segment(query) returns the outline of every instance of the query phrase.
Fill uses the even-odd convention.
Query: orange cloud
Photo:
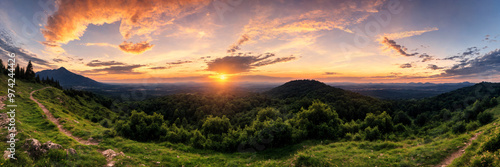
[[[251,19],[248,24],[244,27],[242,34],[246,35],[254,40],[267,40],[281,38],[287,36],[295,36],[308,33],[315,33],[321,31],[327,31],[337,29],[344,31],[348,33],[353,33],[353,31],[348,28],[367,19],[370,14],[378,12],[379,7],[383,5],[386,0],[380,0],[374,1],[370,0],[350,1],[336,1],[312,0],[308,2],[308,6],[315,6],[314,11],[309,8],[289,9],[289,16],[276,18],[275,11],[272,6],[259,6],[256,10],[257,16]]]
[[[131,42],[130,43],[125,41],[123,43],[119,45],[120,50],[121,50],[128,53],[136,54],[140,54],[146,51],[151,50],[154,45],[152,45],[149,43],[145,41],[141,42],[135,44]]]
[[[410,37],[420,35],[427,32],[435,31],[440,30],[436,27],[432,27],[434,28],[428,28],[423,30],[409,31],[395,33],[385,34],[381,36],[380,36],[379,40],[382,41],[384,40],[384,37],[386,37],[390,39],[397,40],[395,39],[400,39]]]
[[[120,26],[119,30],[125,40],[135,35],[148,37],[153,32],[159,31],[161,27],[172,23],[176,19],[189,15],[199,10],[210,3],[210,0],[115,0],[111,1],[93,0],[57,0],[58,10],[50,16],[48,18],[46,26],[41,31],[48,44],[65,44],[70,41],[77,40],[82,36],[90,24],[97,25],[109,24],[120,21]]]
[[[407,48],[398,44],[393,40],[391,40],[386,37],[384,37],[383,41],[381,43],[385,45],[388,48],[392,49],[400,54],[400,55],[405,56],[414,56],[418,54],[419,53],[407,53]]]
[[[276,55],[268,52],[267,54],[258,56],[243,54],[238,54],[238,56],[228,56],[216,59],[210,62],[207,62],[207,71],[211,71],[219,73],[228,74],[234,74],[239,73],[248,72],[257,67],[269,65],[282,62],[286,62],[291,61],[297,59],[293,55],[288,57],[282,57],[273,59],[269,59]]]
[[[250,40],[250,37],[247,35],[245,34],[241,36],[240,39],[227,50],[227,53],[233,53],[237,51],[238,50],[240,50],[240,47],[239,46],[244,44],[246,42]]]

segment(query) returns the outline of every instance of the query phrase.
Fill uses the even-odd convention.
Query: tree
[[[25,74],[25,78],[29,80],[33,80],[34,79],[36,74],[35,73],[33,69],[33,64],[32,66],[31,59],[28,63],[27,67],[26,68]]]
[[[3,74],[4,72],[5,70],[6,72],[6,68],[3,63],[2,59],[0,59],[0,73]]]
[[[259,111],[257,115],[257,119],[262,122],[269,119],[274,120],[280,115],[280,112],[274,108],[273,108],[270,107],[259,110]]]
[[[333,110],[326,104],[319,101],[314,101],[312,105],[307,109],[302,109],[302,111],[298,113],[296,122],[300,128],[308,131],[308,137],[313,138],[334,138],[340,136],[341,132],[340,126],[342,122],[337,113]]]
[[[231,127],[231,124],[228,118],[226,118],[226,116],[221,117],[217,117],[209,116],[204,122],[202,126],[202,130],[204,134],[218,134],[220,135],[224,133],[227,133]]]
[[[412,122],[411,118],[404,112],[402,111],[397,111],[399,112],[395,113],[393,120],[394,124],[398,124],[401,123],[405,125],[410,125]]]

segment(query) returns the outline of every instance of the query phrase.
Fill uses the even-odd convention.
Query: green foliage
[[[391,132],[393,129],[393,124],[391,116],[384,111],[382,114],[376,115],[372,113],[368,113],[364,121],[365,122],[365,126],[363,127],[378,127],[378,130],[379,128],[380,132],[387,133]]]
[[[278,118],[280,114],[280,112],[274,108],[269,107],[264,109],[259,110],[258,114],[257,115],[257,119],[262,122],[263,121],[270,119],[271,120],[276,120],[276,118]]]
[[[460,121],[462,122],[457,122],[456,124],[452,126],[452,132],[458,134],[458,133],[462,133],[466,131],[466,126],[464,121]]]
[[[307,130],[309,138],[326,139],[335,139],[340,136],[340,125],[342,124],[342,120],[339,118],[337,113],[328,106],[328,105],[318,101],[316,101],[307,109],[302,109],[302,111],[297,114],[296,118],[296,122],[300,129]]]
[[[393,121],[396,125],[397,124],[401,123],[405,125],[410,125],[412,124],[412,120],[411,119],[406,113],[407,112],[399,111],[395,113]]]
[[[162,126],[164,122],[163,117],[161,114],[154,113],[153,115],[148,115],[144,112],[140,112],[132,111],[132,115],[131,115],[129,120],[125,121],[121,120],[117,122],[115,128],[118,134],[135,140],[142,141],[158,140],[161,136],[165,135],[167,130]]]
[[[489,112],[482,112],[478,114],[478,116],[477,120],[483,125],[490,123],[492,120],[493,122],[494,117],[493,119],[493,114]]]
[[[497,134],[494,136],[486,142],[484,144],[482,147],[482,151],[496,152],[497,151],[500,149],[500,134]]]
[[[428,115],[425,113],[421,113],[423,114],[418,115],[415,121],[415,124],[419,126],[424,126],[427,122],[428,124],[429,119]]]
[[[365,140],[369,140],[371,141],[379,139],[381,136],[381,132],[378,127],[373,127],[375,128],[369,127],[368,127],[364,129],[363,134]]]
[[[222,117],[217,117],[209,116],[205,121],[202,126],[202,132],[206,134],[216,134],[220,135],[224,133],[227,133],[231,127],[232,127],[230,122],[229,119],[224,116],[221,118]]]

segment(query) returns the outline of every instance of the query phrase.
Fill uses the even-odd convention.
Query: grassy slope
[[[480,151],[484,148],[482,146],[484,143],[490,140],[495,136],[500,133],[500,129],[499,127],[500,123],[500,119],[495,119],[496,120],[491,123],[484,126],[475,131],[478,132],[483,132],[476,140],[472,142],[470,146],[466,149],[464,154],[460,157],[455,160],[450,166],[472,166],[472,164],[471,164],[474,160],[479,159],[484,156],[484,153]],[[484,112],[490,112],[494,114],[496,118],[500,117],[500,105],[497,106],[493,108],[489,109],[488,109]],[[497,162],[499,161],[498,158],[498,154],[497,157]]]
[[[118,137],[110,138],[102,138],[102,132],[108,129],[84,119],[81,112],[89,111],[98,104],[91,102],[86,102],[66,96],[62,91],[55,89],[47,89],[36,93],[35,97],[51,111],[54,116],[58,117],[65,122],[63,126],[75,135],[85,139],[91,137],[103,140],[98,146],[90,146],[82,145],[58,131],[56,126],[51,122],[45,119],[43,113],[36,104],[29,99],[29,92],[46,86],[35,84],[18,82],[17,90],[19,94],[16,98],[18,107],[17,124],[19,131],[18,154],[18,162],[8,162],[0,160],[1,165],[49,166],[73,166],[77,164],[84,166],[103,166],[107,162],[97,150],[113,149],[118,152],[122,151],[127,155],[116,158],[116,166],[139,166],[143,163],[147,166],[248,166],[289,166],[296,165],[319,166],[414,166],[418,165],[429,166],[436,164],[463,145],[474,133],[455,135],[450,133],[442,134],[433,139],[425,139],[417,137],[396,142],[386,141],[358,141],[333,142],[325,141],[308,141],[285,148],[271,149],[254,153],[220,153],[208,150],[200,150],[179,144],[172,144],[167,142],[159,143],[142,143]],[[77,156],[68,156],[60,151],[52,151],[47,156],[34,160],[27,156],[20,147],[26,138],[37,138],[42,142],[51,141],[60,144],[65,148],[75,148],[78,152]],[[473,148],[486,139],[488,134],[493,134],[496,126],[492,123],[477,130],[484,132],[467,151],[454,165],[459,166],[469,163],[470,157],[476,155]],[[0,95],[6,95],[6,77],[2,75],[0,79]],[[490,112],[500,114],[500,105]],[[7,144],[0,141],[0,148],[6,148]],[[7,129],[1,129],[0,133],[6,134]],[[6,112],[5,108],[0,112]]]

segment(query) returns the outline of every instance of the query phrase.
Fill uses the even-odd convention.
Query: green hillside
[[[166,122],[162,122],[168,137],[151,140],[131,140],[129,135],[121,134],[117,127],[129,120],[133,122],[135,117],[147,120],[154,119],[154,113],[141,116],[139,112],[132,112],[107,105],[106,99],[92,94],[75,91],[65,91],[54,88],[43,89],[46,85],[18,80],[16,88],[17,120],[18,138],[16,154],[17,160],[0,160],[1,165],[12,166],[104,166],[109,163],[119,166],[282,166],[432,166],[439,164],[451,154],[461,149],[475,134],[482,132],[461,157],[455,160],[451,166],[461,166],[482,165],[479,163],[487,163],[491,166],[499,163],[498,159],[500,138],[497,126],[500,122],[498,119],[483,126],[474,122],[468,123],[463,132],[453,132],[452,128],[456,122],[452,119],[439,124],[432,123],[421,127],[413,124],[405,125],[393,125],[393,131],[382,132],[382,136],[373,137],[374,128],[368,125],[371,119],[377,120],[386,118],[383,113],[368,114],[367,118],[349,122],[340,121],[339,129],[344,134],[335,138],[307,137],[283,146],[276,145],[272,142],[266,144],[261,141],[256,143],[236,144],[238,149],[231,151],[224,151],[196,145],[193,135],[197,128],[195,120],[181,121],[174,125],[176,121],[168,122],[173,118],[165,117]],[[315,113],[315,107],[325,107],[329,105],[319,102],[312,102],[311,107],[285,114],[281,111],[291,107],[277,108],[278,118],[273,117],[273,109],[260,108],[234,113],[229,112],[227,116],[233,126],[220,136],[234,135],[238,133],[249,133],[245,126],[239,127],[235,117],[246,117],[253,120],[249,122],[241,121],[241,125],[252,126],[257,133],[268,127],[290,126],[295,131],[294,117]],[[62,145],[62,149],[53,149],[36,156],[28,154],[31,150],[22,147],[29,138],[37,139],[42,143],[51,142]],[[40,90],[33,94],[34,98],[44,105],[66,130],[81,141],[96,141],[99,145],[89,145],[83,144],[61,132],[54,123],[50,121],[37,104],[28,97],[33,90]],[[0,95],[6,95],[7,85],[7,77],[0,74]],[[107,158],[101,153],[110,148],[117,153],[124,152],[113,158]],[[492,113],[496,119],[500,113],[500,106],[487,109],[483,112]],[[248,99],[248,96],[226,97],[225,103]],[[264,106],[279,106],[288,103],[272,100]],[[183,98],[207,98],[202,95],[179,96]],[[202,116],[198,121],[217,120],[209,116]],[[203,132],[201,138],[212,139],[210,134]],[[7,143],[1,141],[0,148],[7,148]],[[76,154],[67,153],[70,148],[76,149]],[[120,103],[118,105],[132,105],[137,103]],[[7,134],[7,129],[2,128],[0,133]],[[189,141],[182,141],[183,132],[185,136]],[[377,128],[383,128],[381,124],[375,122]],[[177,110],[183,110],[181,106],[176,106]],[[148,104],[154,105],[155,101],[149,101]],[[182,138],[174,140],[175,135]],[[456,111],[454,116],[463,111]],[[161,108],[154,111],[161,112]],[[388,119],[395,119],[390,115]],[[2,113],[8,112],[5,108]],[[173,96],[171,100],[178,99]]]

